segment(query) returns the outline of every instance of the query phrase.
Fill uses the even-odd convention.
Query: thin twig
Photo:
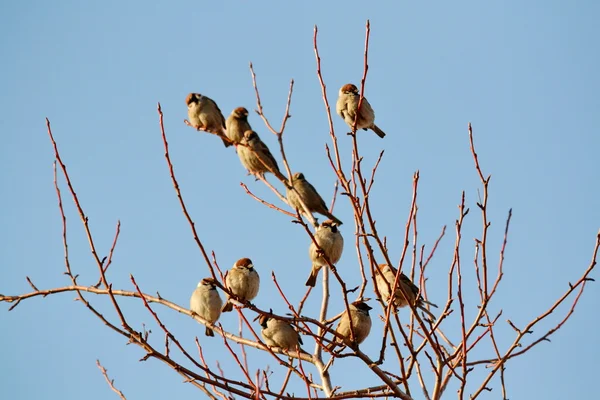
[[[114,391],[122,400],[126,400],[126,398],[124,394],[118,389],[114,386],[114,380],[109,378],[108,373],[107,375],[107,370],[101,365],[99,360],[97,360],[96,363],[101,372],[112,391]]]
[[[157,104],[157,109],[159,116],[159,124],[164,146],[165,152],[164,156],[165,156],[174,188],[178,199],[185,217],[189,224],[192,231],[193,237],[208,267],[213,278],[217,279],[209,258],[202,243],[199,238],[193,221],[187,210],[187,208],[183,199],[179,185],[174,173],[174,169],[169,154],[169,148],[164,127],[163,119],[163,115],[160,103]]]

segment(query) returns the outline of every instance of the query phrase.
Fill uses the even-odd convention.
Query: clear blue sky
[[[466,270],[470,271],[474,239],[481,229],[476,207],[478,182],[468,147],[467,122],[472,121],[483,170],[492,174],[489,209],[491,222],[490,251],[495,264],[507,211],[514,208],[502,289],[491,307],[520,326],[546,308],[587,267],[600,221],[598,166],[599,52],[598,2],[531,1],[368,4],[362,2],[285,4],[281,2],[141,2],[23,1],[0,4],[1,116],[0,294],[28,292],[27,274],[40,289],[67,285],[62,256],[61,227],[52,180],[53,154],[43,119],[48,116],[103,256],[110,247],[117,219],[122,221],[122,234],[109,275],[116,288],[132,289],[128,276],[133,273],[146,292],[156,292],[184,306],[199,279],[208,275],[177,202],[163,156],[155,104],[161,101],[173,159],[182,190],[206,247],[214,250],[224,268],[243,256],[252,258],[264,281],[257,304],[280,304],[269,276],[274,269],[292,299],[299,300],[309,268],[306,234],[286,217],[248,198],[238,184],[242,180],[258,194],[277,202],[273,195],[246,175],[232,149],[225,150],[219,140],[185,126],[185,95],[192,90],[213,97],[227,115],[235,106],[256,107],[247,63],[254,62],[266,114],[279,125],[291,77],[296,83],[285,141],[292,169],[302,172],[329,200],[335,179],[323,151],[329,137],[312,48],[313,25],[320,27],[320,53],[330,101],[342,84],[361,80],[365,19],[372,23],[370,66],[366,94],[377,113],[377,124],[389,134],[383,141],[368,133],[359,137],[366,163],[372,164],[381,149],[387,149],[373,196],[379,229],[389,237],[391,257],[399,257],[414,170],[421,171],[419,238],[430,248],[443,225],[449,228],[429,269],[429,297],[440,304],[446,297],[445,281],[454,243],[453,228],[462,189],[472,210],[465,223],[463,248]],[[99,358],[128,398],[201,399],[199,392],[157,361],[137,362],[143,353],[109,330],[69,294],[25,301],[13,312],[0,311],[0,358],[5,366],[0,377],[0,398],[115,399],[94,363]],[[600,295],[596,284],[591,285],[570,323],[546,343],[508,366],[507,381],[510,399],[594,398],[596,386]],[[84,283],[94,283],[98,276],[75,208],[66,196],[72,266]],[[216,339],[206,342],[200,325],[167,309],[160,314],[182,341],[192,345],[195,334],[210,347],[209,360],[220,359],[224,368],[235,376],[239,373]],[[336,208],[348,246],[338,266],[351,283],[359,282],[352,237],[351,208],[343,197]],[[348,389],[377,382],[363,366],[334,373],[334,383]],[[150,315],[135,301],[122,301],[134,324],[146,323],[159,335]],[[253,112],[249,121],[275,151],[275,141]],[[379,342],[376,329],[362,348],[375,357]],[[274,363],[271,358],[251,352],[253,369]],[[106,315],[116,319],[106,298],[92,298]],[[514,337],[511,329],[502,329],[501,343],[506,346]],[[229,329],[237,329],[233,312],[221,320]],[[349,141],[344,135],[341,146],[349,161]],[[498,386],[482,398],[499,399]],[[346,132],[344,123],[335,116],[338,133]],[[469,294],[467,305],[473,313],[475,296]],[[558,322],[558,314],[541,327],[547,328]],[[313,294],[310,305],[318,305],[318,295]],[[444,397],[456,396],[452,387]]]

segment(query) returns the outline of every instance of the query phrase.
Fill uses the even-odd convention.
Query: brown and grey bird
[[[365,302],[361,300],[358,300],[348,305],[351,317],[355,343],[357,345],[363,342],[369,334],[371,329],[372,323],[369,312],[372,308]],[[351,341],[351,336],[350,319],[347,310],[342,316],[340,321],[336,329],[337,333],[344,337],[343,344],[354,347]],[[342,339],[336,336],[335,336],[332,343],[327,346],[327,349],[331,351],[338,345],[342,344]]]
[[[224,143],[225,147],[229,147],[231,144],[227,139],[225,128],[225,119],[215,101],[198,93],[189,93],[186,98],[186,103],[188,107],[188,116],[190,124],[196,129],[211,133],[220,137]]]
[[[261,315],[259,322],[262,327],[261,331],[261,335],[266,344],[271,347],[278,347],[287,350],[296,350],[296,347],[300,347],[303,343],[301,338],[297,331],[288,323],[284,321],[276,319],[267,315]]]
[[[237,296],[240,301],[244,302],[252,300],[257,296],[260,284],[260,279],[258,274],[253,265],[252,261],[248,258],[243,258],[238,260],[228,272],[226,279],[226,286],[233,294]],[[222,308],[222,312],[228,312],[232,311],[233,307],[232,299],[229,298]]]
[[[223,303],[212,278],[205,278],[199,282],[190,299],[190,310],[206,320],[213,325],[218,320],[221,314],[221,308]],[[213,330],[207,326],[205,332],[206,336],[214,336]]]
[[[247,169],[248,173],[257,176],[264,177],[264,173],[271,172],[279,179],[285,182],[285,178],[281,173],[275,159],[264,142],[259,137],[257,133],[251,130],[249,130],[244,133],[244,137],[237,148],[239,158],[243,166]]]
[[[320,252],[312,240],[309,249],[309,253],[312,263],[312,268],[311,273],[306,282],[306,286],[314,287],[319,272],[322,267],[327,265],[325,257],[329,260],[331,264],[336,264],[341,257],[343,249],[344,241],[342,236],[338,228],[338,224],[331,220],[326,220],[317,228],[314,237],[322,251]]]
[[[328,210],[327,206],[322,198],[316,190],[313,185],[306,180],[303,173],[297,172],[292,177],[292,185],[295,191],[288,187],[286,189],[286,195],[289,205],[293,208],[298,210],[303,214],[305,214],[304,209],[299,200],[299,195],[311,214],[315,212],[325,216],[334,221],[338,225],[342,225],[342,221],[338,219]]]
[[[344,120],[351,129],[353,127],[360,98],[359,90],[355,85],[349,83],[341,87],[339,91],[339,96],[336,105],[336,111]],[[363,97],[363,99],[357,121],[356,130],[361,129],[365,130],[370,129],[376,133],[381,139],[386,135],[375,123],[375,113],[367,99]]]
[[[245,132],[252,129],[248,121],[248,110],[243,107],[239,107],[234,109],[225,122],[226,132],[227,137],[236,145],[242,141]]]
[[[424,312],[434,321],[435,317],[425,305],[429,305],[438,308],[436,305],[424,299],[420,294],[420,290],[405,274],[401,272],[399,278],[399,282],[394,293],[393,301],[395,306],[399,308],[408,306],[408,303],[403,295],[400,287],[402,287],[411,304]],[[378,290],[384,301],[389,302],[391,292],[394,285],[395,277],[397,273],[397,269],[386,264],[380,264],[375,270],[375,280]]]

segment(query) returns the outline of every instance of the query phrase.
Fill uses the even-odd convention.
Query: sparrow
[[[248,110],[243,107],[239,107],[234,109],[225,122],[226,132],[227,137],[236,145],[241,142],[243,138],[246,131],[251,130],[251,127],[247,120],[248,114]]]
[[[336,264],[341,257],[343,249],[344,240],[338,228],[338,224],[331,220],[326,220],[318,227],[314,236],[315,240],[323,252],[319,252],[314,242],[311,241],[309,248],[309,255],[312,261],[312,268],[310,276],[306,282],[306,286],[315,287],[317,277],[320,270],[323,266],[328,266],[325,257],[329,260],[331,264]]]
[[[289,205],[293,208],[298,210],[304,214],[304,210],[298,198],[298,194],[310,212],[315,212],[325,216],[334,221],[338,225],[342,225],[342,222],[330,213],[323,199],[312,185],[307,181],[302,173],[298,172],[292,176],[292,185],[295,191],[288,187],[286,189],[286,195]]]
[[[213,324],[218,320],[221,314],[221,308],[223,304],[222,300],[213,282],[212,278],[205,278],[199,282],[190,299],[190,307],[191,311]],[[205,336],[214,336],[213,330],[206,325]]]
[[[238,155],[243,166],[247,169],[248,173],[257,176],[264,177],[265,173],[270,172],[274,173],[277,178],[285,182],[288,180],[281,174],[276,161],[266,145],[262,142],[257,133],[251,130],[247,130],[244,134],[244,136],[240,143],[241,145],[237,147],[238,151]]]
[[[349,305],[349,309],[352,320],[352,326],[354,334],[355,344],[357,345],[363,342],[369,334],[371,329],[372,323],[369,312],[372,308],[365,302],[361,300],[357,300]],[[351,342],[350,325],[348,312],[345,312],[342,316],[340,321],[336,329],[336,332],[344,337],[344,344],[353,347]],[[336,346],[341,344],[342,340],[335,335],[332,343],[327,346],[328,351],[332,351]]]
[[[303,343],[301,338],[297,331],[287,322],[270,317],[267,315],[261,315],[259,322],[262,327],[261,332],[261,336],[266,344],[271,347],[278,347],[287,350],[296,350],[296,347],[300,347]]]
[[[336,105],[336,111],[348,125],[352,129],[355,120],[356,112],[359,103],[360,95],[357,87],[353,84],[348,83],[341,87],[339,91],[339,96]],[[375,114],[369,102],[363,96],[360,112],[357,120],[357,124],[356,128],[365,130],[370,129],[374,131],[381,139],[386,135],[382,130],[375,125]]]
[[[243,258],[238,260],[227,274],[226,281],[226,286],[232,293],[238,297],[239,301],[244,302],[254,299],[257,295],[259,290],[260,280],[259,276],[253,265],[252,261],[248,258]],[[224,312],[228,312],[232,311],[233,307],[232,299],[229,297],[227,301],[220,311]]]
[[[198,93],[189,93],[186,98],[186,103],[188,107],[188,116],[190,124],[196,129],[211,133],[220,136],[226,148],[232,144],[227,140],[226,141],[225,121],[224,117],[216,103],[211,99]]]
[[[416,307],[420,309],[428,315],[433,321],[435,317],[425,305],[429,305],[438,308],[436,305],[424,299],[420,294],[420,290],[405,274],[401,272],[399,278],[398,286],[395,291],[393,301],[395,306],[399,308],[409,306],[402,293],[400,287],[402,287],[410,302]],[[386,264],[380,264],[375,270],[375,281],[379,292],[383,299],[388,302],[390,298],[390,293],[395,281],[395,277],[397,273],[397,269]]]

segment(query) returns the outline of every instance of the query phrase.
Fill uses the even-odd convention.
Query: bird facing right
[[[339,91],[339,96],[336,105],[336,111],[352,130],[353,127],[360,99],[360,95],[358,89],[354,84],[349,83],[342,86]],[[364,96],[357,121],[356,130],[361,129],[365,130],[370,129],[374,131],[381,139],[386,135],[375,123],[375,114],[370,104]]]
[[[213,282],[212,278],[204,278],[199,282],[190,299],[190,310],[209,322],[209,323],[214,324],[219,318],[221,314],[221,308],[223,304],[222,300]],[[205,332],[206,336],[214,336],[213,330],[207,326],[206,327]]]
[[[292,177],[292,185],[295,191],[288,187],[286,189],[286,195],[289,205],[303,214],[305,214],[304,209],[299,199],[300,197],[308,209],[311,213],[315,212],[325,216],[334,221],[338,225],[342,225],[342,221],[338,219],[328,210],[327,206],[322,198],[316,190],[313,185],[306,180],[303,173],[297,172]]]
[[[258,294],[260,283],[260,279],[258,274],[253,265],[252,261],[248,258],[243,258],[238,260],[227,274],[226,279],[226,286],[232,293],[238,297],[240,301],[249,301],[254,299]],[[230,312],[233,308],[232,300],[229,297],[222,309],[222,312]]]
[[[400,287],[402,287],[411,304],[425,312],[433,321],[436,318],[426,306],[426,304],[438,308],[436,305],[424,299],[420,294],[420,290],[405,274],[401,272],[399,278],[398,286],[394,292],[394,296],[393,301],[395,306],[399,308],[408,306],[408,303],[402,293]],[[397,269],[386,264],[380,264],[375,270],[375,279],[378,290],[384,301],[389,302],[391,290],[394,284]]]
[[[259,322],[262,327],[261,331],[261,335],[266,344],[271,347],[278,347],[287,350],[296,350],[296,347],[300,347],[303,343],[301,338],[297,331],[289,324],[287,322],[270,317],[266,315],[261,315]]]
[[[319,272],[322,267],[327,265],[325,257],[329,260],[331,264],[336,264],[341,257],[343,250],[344,240],[338,228],[338,224],[331,220],[326,220],[318,227],[314,236],[315,240],[321,249],[322,253],[318,251],[317,247],[312,240],[309,247],[309,254],[312,264],[311,274],[306,282],[306,286],[314,287]]]
[[[198,93],[189,93],[186,98],[186,103],[188,107],[188,116],[190,124],[196,129],[211,133],[220,137],[226,147],[228,147],[232,144],[227,140],[225,129],[225,119],[215,101]]]
[[[369,334],[371,329],[372,323],[369,312],[372,308],[365,302],[361,300],[357,300],[349,305],[349,310],[351,315],[352,327],[354,335],[355,343],[357,345],[363,342]],[[350,319],[347,310],[342,316],[336,330],[337,333],[344,337],[344,344],[351,347],[355,347],[351,340],[351,334]],[[332,339],[332,343],[327,346],[328,350],[332,351],[336,346],[341,344],[342,340],[336,336]]]

